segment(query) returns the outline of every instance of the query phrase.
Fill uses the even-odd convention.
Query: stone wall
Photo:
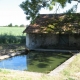
[[[60,36],[60,35],[57,34],[27,34],[27,36],[26,36],[26,46],[27,46],[27,48],[29,48],[29,49],[36,49],[36,48],[39,48],[40,49],[42,48],[42,49],[56,49],[57,48],[57,49],[72,49],[73,48],[73,49],[78,49],[80,47],[80,37],[76,35],[68,35],[68,34],[67,35],[64,35],[64,34]],[[76,38],[76,36],[78,37]],[[63,35],[64,35],[64,36]],[[65,37],[64,37],[65,36]]]
[[[28,36],[26,36],[26,45],[29,49],[42,48],[47,48],[48,46],[52,46],[57,44],[58,42],[58,35],[54,34],[28,34]],[[28,40],[28,38],[29,38],[29,39]]]
[[[80,35],[76,35],[78,34],[74,35],[69,35],[69,45],[71,46],[75,46],[79,47],[80,45]]]

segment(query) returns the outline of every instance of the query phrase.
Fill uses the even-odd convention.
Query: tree
[[[8,26],[8,27],[12,27],[13,26],[11,22]]]
[[[26,25],[22,24],[21,23],[20,27],[24,27]]]
[[[24,11],[24,12],[27,16],[26,17],[29,21],[30,19],[32,24],[35,20],[38,15],[39,17],[39,12],[41,9],[42,8],[46,8],[50,10],[52,10],[54,5],[57,3],[61,4],[59,5],[62,6],[63,9],[66,5],[66,2],[71,3],[73,1],[75,1],[80,2],[80,0],[27,0],[23,2],[20,4],[20,6]],[[72,6],[74,7],[72,8],[68,11],[66,12],[75,12],[76,9],[78,4],[74,5],[76,6]]]
[[[15,27],[18,27],[18,25],[15,25]]]

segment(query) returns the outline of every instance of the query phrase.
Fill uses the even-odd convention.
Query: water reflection
[[[28,71],[41,72],[47,73],[54,69],[66,60],[72,56],[72,54],[68,53],[54,52],[44,52],[40,51],[42,52],[30,52],[28,55],[28,66],[27,64],[28,70],[27,68]]]
[[[27,56],[25,55],[21,55],[23,56],[16,56],[11,58],[5,59],[7,60],[0,61],[0,68],[9,69],[18,70],[22,70],[27,69]]]

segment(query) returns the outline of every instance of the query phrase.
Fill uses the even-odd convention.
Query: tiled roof
[[[72,31],[75,32],[76,32],[76,29],[80,29],[80,17],[79,19],[80,15],[79,13],[73,13],[71,14],[40,14],[36,19],[34,24],[30,24],[23,32],[28,33],[55,33],[60,31],[65,32],[71,31],[72,33]]]

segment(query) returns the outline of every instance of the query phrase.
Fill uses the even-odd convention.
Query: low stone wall
[[[9,54],[1,56],[0,55],[0,60],[6,59],[17,55],[20,55],[22,53],[16,52],[14,53]]]
[[[8,52],[5,54],[1,54],[0,56],[0,60],[3,60],[14,56],[19,55],[25,52],[25,50],[20,50],[22,51],[18,51]]]

